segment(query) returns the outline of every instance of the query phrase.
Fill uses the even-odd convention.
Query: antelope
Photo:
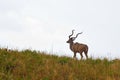
[[[88,50],[88,46],[85,44],[80,43],[76,42],[74,43],[73,41],[77,38],[79,34],[82,34],[82,32],[77,34],[75,37],[70,37],[74,34],[74,30],[72,30],[72,34],[70,35],[69,36],[69,40],[66,42],[70,44],[70,48],[72,52],[73,50],[74,55],[73,58],[76,58],[76,53],[80,53],[81,57],[81,61],[83,57],[82,53],[84,52],[85,55],[88,60],[88,54],[87,56]]]

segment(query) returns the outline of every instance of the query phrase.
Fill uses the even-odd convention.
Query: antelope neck
[[[72,46],[74,43],[75,42],[71,42],[70,44],[70,48],[72,51]]]

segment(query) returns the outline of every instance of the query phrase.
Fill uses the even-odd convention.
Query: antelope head
[[[74,30],[72,30],[72,34],[70,36],[69,34],[69,38],[67,42],[68,43],[73,43],[73,41],[77,38],[79,34],[82,34],[82,32],[77,34],[75,37],[71,37],[74,33]]]

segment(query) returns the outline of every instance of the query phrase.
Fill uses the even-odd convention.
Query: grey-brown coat
[[[73,42],[77,37],[79,34],[82,34],[82,32],[77,34],[76,37],[70,37],[73,35],[74,31],[75,30],[72,30],[72,34],[69,36],[69,40],[66,42],[70,44],[70,49],[74,52],[74,56],[72,57],[76,58],[76,53],[80,53],[81,57],[82,60],[83,56],[82,53],[84,52],[87,59],[88,57],[88,46],[85,44],[80,43],[76,42],[76,43]]]

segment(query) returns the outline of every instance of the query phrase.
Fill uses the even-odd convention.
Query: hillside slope
[[[48,55],[43,52],[40,52],[28,50],[20,51],[14,50],[0,49],[0,80],[120,80],[120,60],[115,60],[109,61],[106,59],[100,60],[102,59],[95,59],[95,60],[91,58],[87,60],[75,60],[71,58],[67,57],[60,57],[53,55]]]

